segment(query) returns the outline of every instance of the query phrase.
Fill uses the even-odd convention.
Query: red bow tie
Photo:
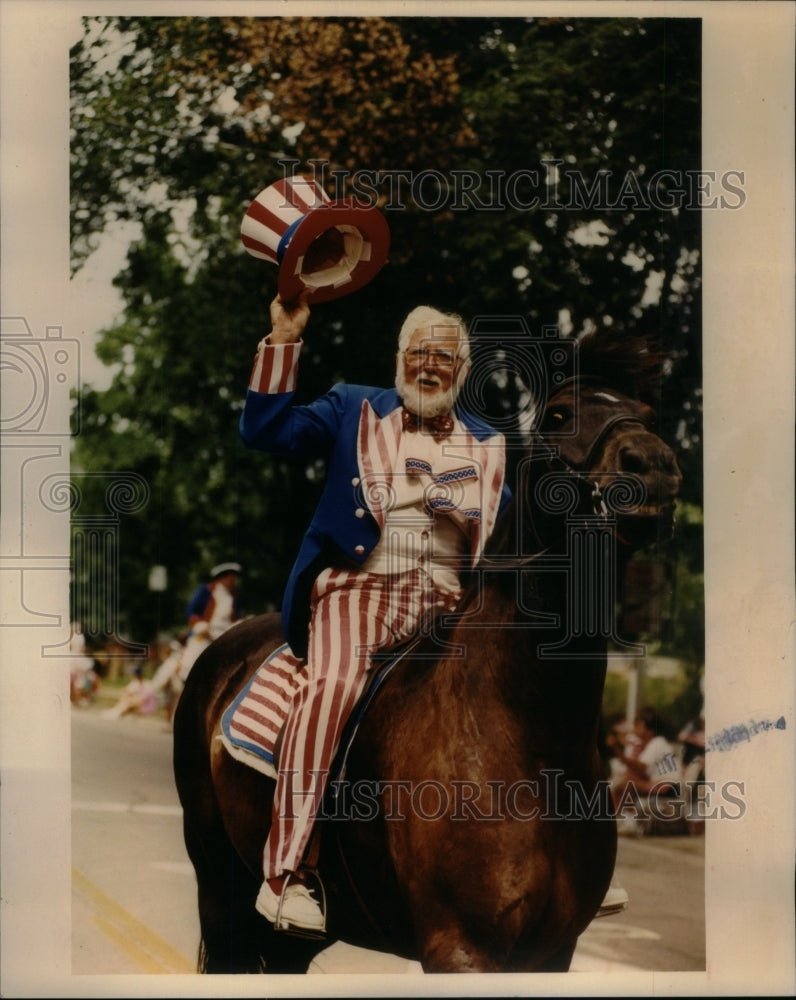
[[[429,434],[438,442],[450,436],[454,427],[454,419],[449,415],[439,415],[432,417],[422,418],[404,408],[402,414],[403,426],[406,431],[421,431]]]

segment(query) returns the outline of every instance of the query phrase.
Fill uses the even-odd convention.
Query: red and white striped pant
[[[421,568],[396,576],[381,576],[358,571],[326,569],[317,578],[312,593],[308,653],[306,663],[299,666],[288,648],[282,668],[290,672],[293,694],[281,749],[271,828],[264,852],[264,874],[268,879],[299,868],[327,783],[329,772],[346,721],[366,684],[372,654],[406,640],[416,631],[424,615],[435,605],[452,611],[458,595],[440,590]]]

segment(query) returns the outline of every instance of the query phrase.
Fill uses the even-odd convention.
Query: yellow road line
[[[132,960],[142,973],[153,974],[159,974],[170,973],[175,971],[154,959],[145,949],[141,947],[118,926],[104,918],[101,914],[95,913],[92,917],[92,922],[126,957]]]
[[[146,973],[196,973],[196,966],[106,894],[80,871],[72,867],[72,890],[76,892],[97,911],[93,916],[94,923],[114,944]]]

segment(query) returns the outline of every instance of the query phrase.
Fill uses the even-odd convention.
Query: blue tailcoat
[[[249,389],[240,422],[240,433],[247,446],[278,456],[307,460],[326,459],[327,475],[324,491],[302,543],[288,580],[282,603],[283,629],[293,652],[300,656],[306,656],[312,585],[323,568],[335,565],[360,565],[365,561],[379,540],[381,531],[379,520],[368,508],[360,486],[362,474],[358,454],[358,444],[361,421],[370,413],[380,420],[402,405],[396,390],[338,383],[326,394],[308,405],[293,405],[294,392],[262,394]],[[498,439],[495,430],[475,416],[457,408],[456,416],[479,443]],[[498,486],[501,510],[511,495],[503,482],[501,469]]]

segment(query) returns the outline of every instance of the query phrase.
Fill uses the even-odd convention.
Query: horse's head
[[[674,524],[674,506],[682,478],[673,450],[656,434],[657,413],[650,403],[639,397],[639,388],[650,385],[648,374],[640,378],[639,369],[652,369],[653,355],[642,351],[601,351],[588,339],[579,348],[580,372],[557,388],[546,404],[537,425],[538,438],[557,458],[551,459],[551,467],[578,484],[580,498],[588,494],[593,516],[612,519],[617,539],[633,548],[670,535]],[[636,379],[629,377],[634,359]],[[582,498],[577,513],[583,514]]]

